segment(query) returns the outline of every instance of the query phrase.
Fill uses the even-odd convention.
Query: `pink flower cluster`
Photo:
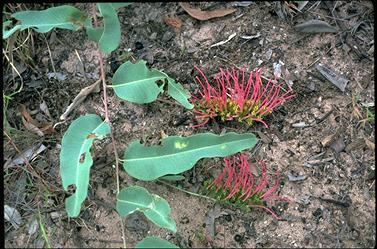
[[[214,188],[216,192],[220,191],[221,189],[226,191],[227,195],[224,200],[228,200],[234,197],[248,203],[248,206],[262,208],[272,214],[276,219],[280,219],[273,210],[263,204],[263,201],[266,201],[270,199],[278,199],[290,202],[289,199],[280,197],[273,194],[279,186],[280,178],[280,174],[277,170],[275,181],[271,187],[269,186],[266,167],[265,163],[263,161],[259,161],[258,163],[261,170],[261,176],[257,185],[255,178],[252,173],[250,165],[247,160],[247,155],[240,153],[233,156],[227,157],[224,158],[225,164],[225,168],[207,188],[209,189]],[[266,186],[270,189],[265,190]]]
[[[211,118],[220,117],[222,121],[231,120],[235,119],[239,122],[252,125],[254,121],[263,123],[267,127],[267,125],[263,120],[264,117],[272,112],[272,110],[285,101],[295,96],[291,87],[286,92],[280,83],[279,85],[276,79],[270,80],[266,83],[262,83],[261,74],[262,70],[258,69],[250,73],[248,78],[243,70],[227,70],[220,69],[219,73],[215,78],[215,83],[210,84],[206,76],[199,68],[195,66],[196,70],[201,74],[202,80],[198,75],[194,78],[199,85],[198,94],[197,96],[192,95],[191,101],[194,105],[193,111],[198,119],[204,119],[204,122],[194,126],[201,126],[206,124]]]

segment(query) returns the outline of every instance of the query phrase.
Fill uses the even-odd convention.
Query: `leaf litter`
[[[236,11],[237,10],[233,8],[225,9],[220,9],[209,11],[202,11],[202,10],[191,7],[189,3],[183,2],[180,3],[180,5],[190,16],[198,20],[204,21],[207,20],[218,17],[222,17],[230,14]]]

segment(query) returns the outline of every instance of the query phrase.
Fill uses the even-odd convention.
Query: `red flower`
[[[192,95],[191,100],[194,105],[193,112],[197,114],[196,118],[204,119],[203,123],[194,126],[201,126],[207,123],[211,118],[220,117],[222,121],[237,119],[238,122],[245,123],[252,125],[254,121],[263,123],[267,128],[268,126],[262,119],[275,108],[286,100],[295,96],[291,88],[287,91],[283,90],[282,85],[277,83],[276,77],[273,81],[269,80],[265,85],[261,79],[261,69],[258,69],[254,72],[250,72],[248,79],[244,71],[231,69],[232,71],[220,69],[219,73],[215,78],[216,84],[210,84],[207,78],[201,70],[195,66],[196,70],[200,73],[203,79],[201,80],[199,76],[194,77],[196,81],[200,86],[198,91],[199,96]]]
[[[270,199],[278,199],[290,202],[288,198],[283,198],[273,194],[279,186],[280,178],[280,173],[277,172],[274,184],[267,190],[264,189],[269,185],[267,177],[267,172],[265,163],[263,161],[259,161],[259,166],[262,172],[262,174],[257,185],[255,182],[255,178],[252,173],[250,165],[245,154],[239,153],[239,154],[229,157],[224,158],[225,163],[225,167],[221,174],[206,188],[209,189],[213,189],[217,192],[222,191],[226,195],[222,195],[224,200],[241,201],[252,207],[258,207],[264,209],[273,215],[276,219],[280,219],[273,210],[266,206],[262,203]]]

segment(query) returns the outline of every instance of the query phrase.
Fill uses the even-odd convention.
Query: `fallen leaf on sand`
[[[209,11],[203,11],[199,9],[192,8],[189,4],[185,2],[181,2],[180,5],[188,14],[194,18],[202,21],[207,20],[218,17],[222,17],[232,13],[236,11],[237,10],[233,8],[227,9],[220,9]]]
[[[74,98],[73,102],[69,105],[64,113],[60,116],[60,120],[65,120],[68,116],[78,105],[82,103],[89,94],[98,90],[99,84],[102,81],[100,80],[97,81],[91,85],[82,89],[78,95]]]

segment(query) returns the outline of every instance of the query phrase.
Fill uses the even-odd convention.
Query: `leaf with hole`
[[[158,226],[163,227],[169,229],[174,232],[176,232],[176,223],[172,218],[170,214],[171,212],[170,207],[167,201],[159,196],[154,194],[150,194],[145,188],[138,186],[131,186],[121,190],[117,197],[117,201],[116,208],[117,212],[123,217],[133,213],[133,212],[138,211],[143,212],[146,217]]]
[[[200,158],[219,157],[225,157],[233,154],[245,149],[255,146],[257,139],[255,135],[251,133],[239,134],[232,132],[222,135],[218,135],[210,133],[197,134],[187,137],[173,136],[162,139],[161,145],[147,147],[141,144],[138,140],[131,143],[124,153],[124,161],[123,166],[126,172],[133,177],[142,180],[153,180],[168,174],[179,174],[191,168]]]
[[[94,114],[91,114],[82,116],[73,121],[64,135],[62,140],[60,156],[60,171],[63,187],[66,191],[70,185],[75,185],[75,193],[65,200],[66,208],[69,217],[77,217],[80,212],[82,202],[86,199],[89,182],[89,176],[90,168],[93,164],[93,160],[90,153],[90,149],[95,139],[100,139],[106,136],[110,131],[110,126],[98,116]]]
[[[148,236],[146,237],[135,245],[135,248],[180,248],[175,245],[167,241],[154,236]]]
[[[90,19],[87,14],[72,6],[62,5],[63,6],[53,7],[45,10],[39,11],[23,11],[12,14],[11,16],[19,21],[14,27],[10,28],[11,21],[5,21],[3,24],[3,39],[7,39],[11,35],[18,30],[23,30],[29,28],[33,28],[36,32],[44,33],[49,31],[54,28],[57,28],[73,30],[78,30],[83,27],[90,27],[91,23]]]
[[[149,103],[157,99],[157,96],[163,91],[166,81],[168,85],[168,94],[184,106],[185,108],[192,109],[193,105],[188,101],[189,93],[181,84],[177,83],[165,73],[162,72],[155,69],[149,70],[146,65],[146,61],[142,60],[135,64],[128,61],[120,66],[115,73],[112,80],[113,84],[112,86],[117,96],[128,101],[141,104],[145,103]],[[157,84],[158,80],[162,84]]]

